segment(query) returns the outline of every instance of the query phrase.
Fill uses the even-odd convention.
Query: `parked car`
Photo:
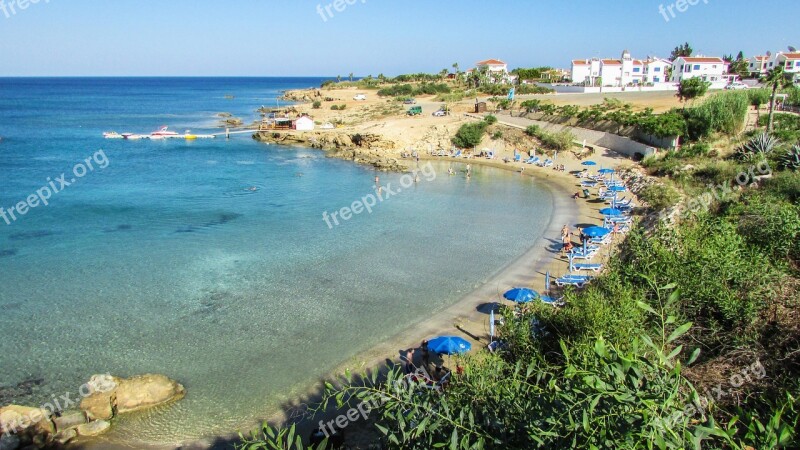
[[[421,115],[422,113],[422,107],[420,106],[412,106],[407,112],[408,115],[411,116]]]
[[[357,95],[353,97],[353,100],[359,101],[363,101],[367,100],[367,96],[364,94],[357,94]]]
[[[746,84],[739,82],[734,82],[729,84],[724,88],[727,90],[741,90],[748,89],[748,87]]]
[[[409,105],[411,105],[416,104],[416,100],[412,98],[409,98],[404,100],[404,104]]]
[[[447,111],[442,110],[438,110],[433,113],[434,118],[435,117],[443,117],[447,115]]]

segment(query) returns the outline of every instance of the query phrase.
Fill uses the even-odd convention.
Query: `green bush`
[[[313,102],[312,107],[314,109],[320,109],[322,104],[321,101],[317,100]]]
[[[541,128],[537,125],[531,125],[526,128],[525,133],[530,136],[533,137],[538,137],[541,132]]]
[[[488,125],[492,125],[498,122],[498,120],[496,116],[492,115],[487,115],[484,119],[484,120]]]
[[[777,261],[800,261],[800,206],[776,196],[755,191],[745,196],[730,213],[737,224],[739,232],[749,244],[758,246],[767,253],[775,257]]]
[[[657,211],[665,210],[674,206],[680,201],[681,197],[678,191],[669,185],[661,184],[652,184],[640,190],[639,197],[644,201],[650,205],[650,207]]]
[[[454,145],[460,148],[473,148],[479,145],[483,138],[486,131],[487,125],[486,121],[468,123],[461,126],[452,140]]]

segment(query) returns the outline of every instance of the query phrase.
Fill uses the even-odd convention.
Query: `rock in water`
[[[55,428],[50,419],[50,413],[46,410],[15,405],[10,405],[0,409],[0,433],[10,433],[17,434],[32,429],[39,433],[48,434],[55,434]]]
[[[17,450],[20,445],[20,440],[17,436],[13,435],[2,435],[0,438],[0,450]]]
[[[53,423],[54,423],[58,432],[65,431],[86,423],[87,421],[86,417],[83,411],[66,411],[59,417],[53,419]]]
[[[114,400],[114,391],[110,392],[98,392],[83,398],[80,404],[80,408],[85,412],[89,419],[96,420],[109,420],[113,418],[114,414],[113,406]]]
[[[77,433],[82,436],[97,436],[106,432],[112,425],[108,422],[103,420],[99,420],[84,424],[77,426]]]
[[[71,428],[66,430],[58,432],[54,437],[55,441],[63,445],[76,438],[78,434],[75,428]]]
[[[186,393],[185,388],[180,384],[162,375],[147,374],[126,379],[120,380],[119,384],[115,390],[116,398],[116,409],[118,413],[124,413],[136,411],[168,403],[182,399]]]

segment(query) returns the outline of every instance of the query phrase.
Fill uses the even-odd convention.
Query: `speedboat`
[[[176,132],[168,131],[168,126],[163,126],[157,131],[151,133],[151,138],[159,139],[160,138],[165,138],[176,137],[180,135]]]
[[[122,135],[124,139],[129,140],[137,140],[149,138],[146,136],[130,133],[123,133]]]
[[[125,137],[124,136],[114,131],[110,131],[112,132],[104,132],[102,136],[106,139],[122,139]]]

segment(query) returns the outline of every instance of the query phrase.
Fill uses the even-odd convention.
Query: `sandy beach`
[[[455,335],[463,337],[473,344],[473,352],[485,351],[489,341],[489,315],[481,305],[494,302],[509,305],[513,304],[502,298],[503,292],[515,287],[528,287],[542,293],[547,271],[553,278],[568,273],[568,260],[561,256],[560,229],[567,224],[574,232],[578,226],[601,225],[603,218],[598,211],[607,205],[571,197],[575,192],[582,190],[579,179],[572,173],[584,169],[579,159],[569,152],[559,156],[555,163],[565,165],[564,172],[514,162],[504,163],[502,157],[512,156],[514,149],[511,145],[494,145],[500,156],[496,159],[474,158],[431,157],[420,152],[420,161],[431,161],[469,163],[478,171],[483,166],[515,172],[521,177],[531,177],[551,192],[554,212],[543,232],[543,238],[537,242],[520,242],[519,245],[528,249],[521,256],[490,276],[488,281],[450,306],[438,311],[430,317],[410,324],[395,336],[344,362],[329,374],[328,380],[334,380],[346,371],[358,373],[367,368],[380,368],[391,362],[399,362],[400,350],[419,347],[422,340],[440,335]],[[435,118],[428,114],[421,118],[398,117],[367,120],[352,124],[347,129],[376,131],[389,140],[396,140],[397,148],[384,152],[398,158],[402,148],[423,149],[420,141],[428,143],[426,136],[453,133],[460,124],[471,119],[459,114],[443,118]],[[302,411],[318,397],[321,383],[311,387],[304,398],[298,398],[294,405],[284,405],[282,411],[264,419],[275,424],[298,421],[297,413]],[[236,440],[239,430],[232,430],[230,435],[211,438],[192,443],[150,447],[154,450],[223,448]],[[600,167],[613,168],[628,166],[632,163],[624,156],[602,149],[590,158]],[[91,450],[122,449],[133,448],[127,445],[98,440],[75,444],[77,448]],[[376,99],[371,102],[349,102],[352,109],[347,113],[355,117],[375,107]],[[592,262],[605,262],[616,245],[611,244]],[[311,430],[311,423],[300,421],[299,427],[304,436]],[[438,108],[438,102],[420,101],[424,109]],[[298,109],[311,111],[310,105],[299,105]],[[241,431],[245,432],[256,427],[255,423]],[[414,162],[407,158],[406,162],[410,167]],[[356,91],[347,90],[342,97]],[[355,425],[351,431],[359,431]]]

